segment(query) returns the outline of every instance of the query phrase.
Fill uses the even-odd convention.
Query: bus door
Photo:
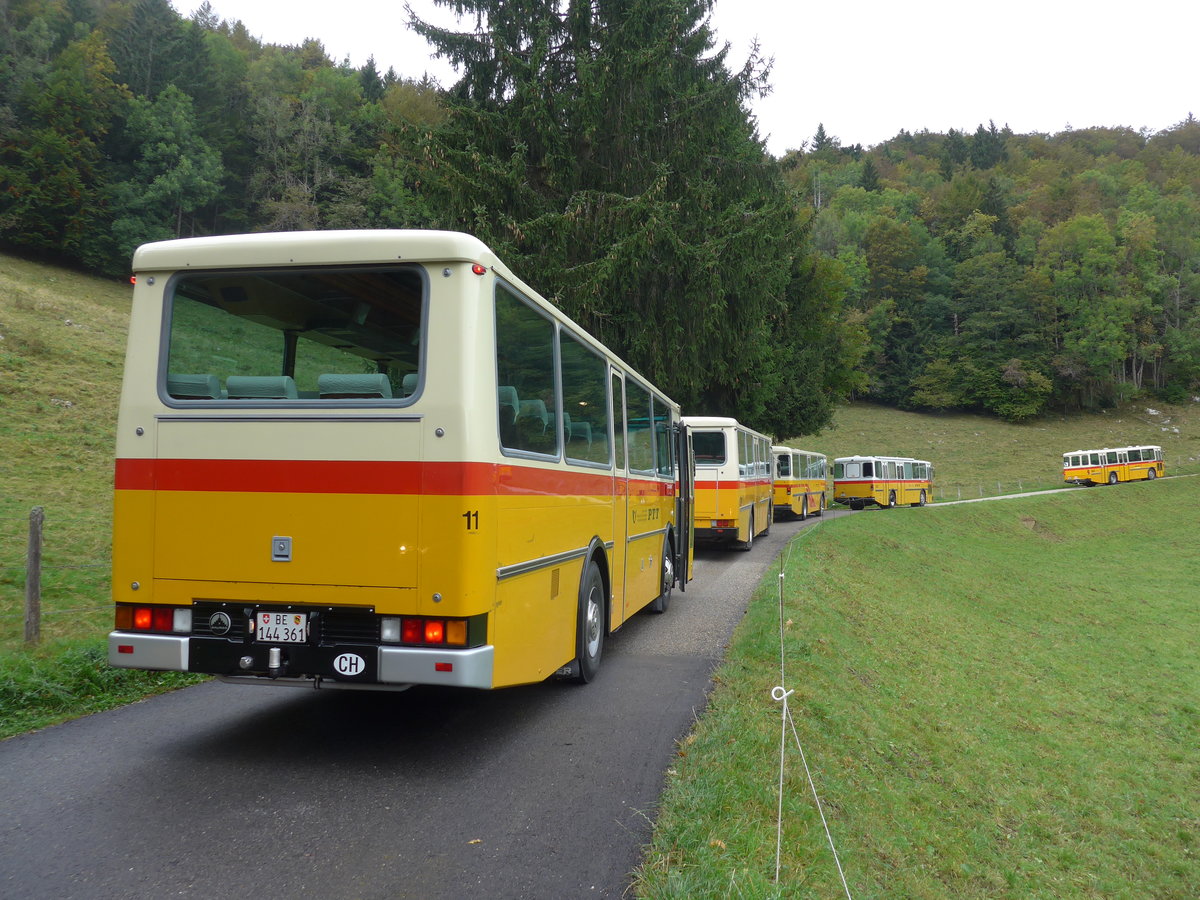
[[[612,610],[622,610],[618,623],[624,620],[626,584],[626,560],[628,556],[629,516],[629,474],[626,448],[627,440],[624,382],[619,372],[612,371],[610,376],[612,413],[610,417],[614,436],[614,493],[612,514],[613,534],[613,551],[610,560],[610,576],[612,583]]]
[[[676,442],[675,451],[677,477],[675,574],[681,591],[686,590],[686,583],[693,577],[694,547],[694,497],[695,465],[691,431],[685,423],[677,421],[674,425]]]

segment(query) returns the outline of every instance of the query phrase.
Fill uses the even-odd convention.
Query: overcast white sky
[[[1193,112],[1200,116],[1200,80],[1197,76],[1196,49],[1200,26],[1200,3],[1195,0],[1142,0],[1138,4],[1105,0],[1008,0],[1002,3],[938,0],[805,3],[801,0],[716,0],[712,21],[719,40],[731,42],[730,68],[741,66],[756,35],[766,56],[774,56],[773,94],[753,105],[761,133],[777,156],[811,138],[820,123],[844,144],[875,145],[901,130],[943,132],[951,128],[972,132],[990,119],[1019,133],[1050,132],[1100,125],[1164,130]],[[348,57],[356,68],[373,55],[381,72],[393,67],[399,76],[417,78],[427,71],[448,86],[455,78],[452,68],[431,56],[429,45],[408,30],[401,0],[209,0],[219,18],[243,21],[250,33],[267,43],[298,44],[308,37],[318,38],[335,62]],[[433,22],[452,25],[453,14],[427,0],[410,0],[415,12]],[[181,14],[190,16],[200,0],[172,0]]]

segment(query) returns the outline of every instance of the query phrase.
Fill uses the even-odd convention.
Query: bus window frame
[[[240,409],[272,408],[307,409],[405,408],[416,402],[424,389],[427,365],[428,331],[431,303],[431,280],[428,269],[424,263],[398,261],[391,264],[372,263],[329,266],[318,264],[278,265],[263,269],[254,267],[212,268],[173,272],[164,285],[160,307],[161,316],[157,364],[156,389],[160,401],[170,409],[233,408]],[[240,275],[261,275],[279,272],[302,274],[306,272],[385,271],[403,269],[415,272],[419,277],[421,288],[417,384],[411,394],[386,398],[331,398],[307,397],[294,399],[286,398],[181,398],[171,395],[168,390],[168,378],[171,370],[172,330],[174,323],[177,288],[180,282],[207,277],[235,278]],[[286,340],[287,332],[279,329],[279,335]],[[291,377],[295,376],[293,356]]]
[[[533,460],[548,462],[560,462],[564,460],[565,442],[561,408],[562,403],[561,372],[559,354],[559,337],[560,323],[545,311],[541,309],[513,285],[502,278],[496,277],[492,287],[491,306],[493,330],[492,335],[492,354],[493,372],[496,389],[502,384],[499,368],[500,363],[499,342],[499,325],[497,313],[497,299],[499,290],[503,288],[512,298],[549,324],[552,330],[551,375],[555,397],[554,410],[550,412],[554,419],[556,447],[553,454],[506,446],[503,442],[499,417],[500,413],[498,402],[493,401],[495,412],[494,422],[497,445],[502,456],[509,458]]]

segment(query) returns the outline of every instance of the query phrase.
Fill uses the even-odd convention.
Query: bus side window
[[[628,409],[628,440],[629,468],[631,472],[653,473],[655,469],[650,393],[634,381],[627,381],[625,386]]]
[[[611,464],[608,440],[606,381],[607,368],[605,361],[564,331],[560,339],[560,353],[564,409],[570,412],[570,431],[566,436],[568,458],[580,461]]]
[[[660,397],[652,396],[652,404],[655,439],[655,448],[656,466],[658,474],[668,476],[674,472],[673,443],[670,438],[670,412],[668,404]]]
[[[547,455],[558,455],[557,430],[547,427],[547,422],[534,410],[559,408],[554,369],[555,326],[551,321],[520,300],[517,296],[498,284],[495,295],[497,384],[512,386],[523,401],[539,400],[542,405],[515,403],[515,427],[508,429],[503,425],[505,397],[501,394],[497,399],[501,406],[501,443],[504,448]]]
[[[611,376],[611,407],[613,411],[613,424],[615,459],[617,469],[625,469],[627,465],[625,454],[625,440],[626,426],[625,403],[621,377],[614,371]]]

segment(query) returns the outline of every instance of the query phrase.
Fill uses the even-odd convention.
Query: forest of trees
[[[1200,124],[1190,114],[1175,127],[1152,135],[1125,128],[1093,128],[1048,135],[1015,135],[990,123],[969,134],[902,133],[865,153],[861,147],[843,148],[821,128],[806,152],[787,155],[787,179],[814,211],[811,236],[817,250],[840,261],[851,279],[846,313],[865,323],[871,342],[863,366],[869,396],[904,408],[981,408],[1011,420],[1027,419],[1047,409],[1097,408],[1149,394],[1177,401],[1197,394],[1200,381]]]
[[[204,6],[185,20],[164,0],[12,0],[0,10],[0,246],[118,276],[139,243],[178,236],[290,229],[433,227],[471,231],[490,244],[514,270],[697,414],[730,414],[780,437],[814,432],[828,423],[834,402],[851,394],[909,408],[985,410],[1017,422],[1052,408],[1095,408],[1147,393],[1177,400],[1200,390],[1200,124],[1190,117],[1158,135],[1111,127],[1029,136],[981,125],[975,133],[902,133],[876,148],[845,147],[822,126],[806,146],[774,160],[757,135],[749,102],[770,87],[770,61],[731,62],[706,25],[712,0],[629,0],[615,5],[566,0],[443,0],[481,28],[463,33],[412,23],[462,74],[455,86],[332,60],[317,39],[295,48],[266,44]]]

